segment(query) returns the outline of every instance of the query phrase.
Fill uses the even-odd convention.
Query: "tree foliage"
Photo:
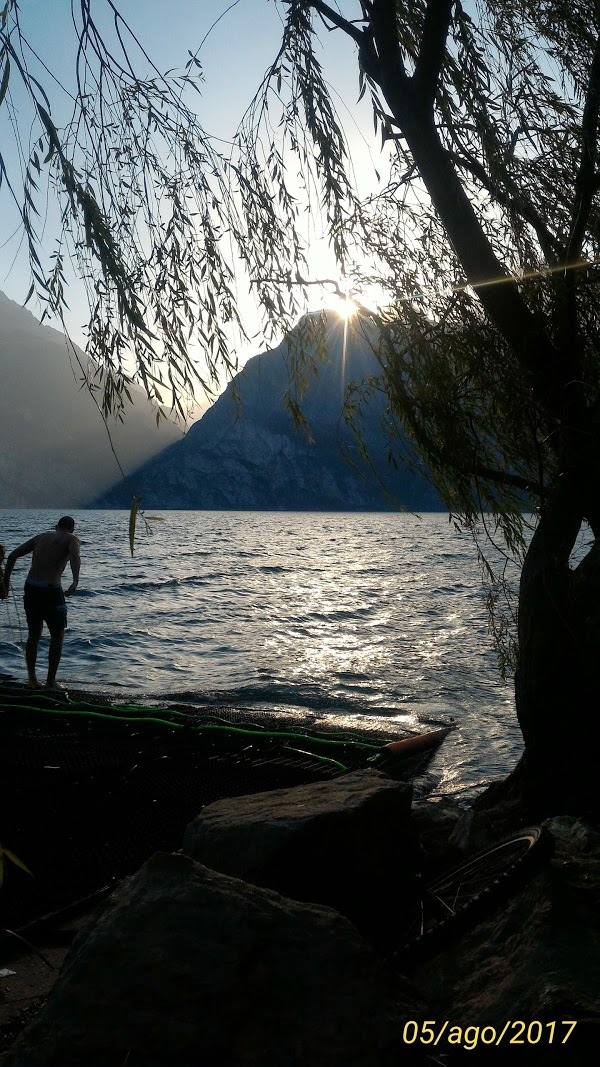
[[[380,290],[379,308],[363,307],[366,334],[376,335],[382,375],[365,387],[383,389],[389,400],[388,422],[403,429],[402,446],[411,462],[427,472],[456,517],[476,533],[481,527],[523,558],[523,502],[537,501],[546,555],[566,565],[584,519],[600,537],[598,493],[600,344],[598,301],[599,221],[600,4],[594,0],[399,0],[278,0],[283,26],[281,47],[227,149],[204,130],[193,103],[195,90],[202,91],[201,57],[191,53],[184,73],[158,74],[115,6],[113,46],[99,32],[92,0],[82,0],[74,16],[77,44],[71,118],[61,126],[55,118],[48,87],[32,74],[33,46],[22,34],[16,0],[7,0],[1,17],[0,102],[6,108],[16,78],[29,98],[36,132],[24,150],[23,185],[3,167],[1,174],[19,209],[29,247],[33,289],[59,317],[65,307],[65,260],[69,253],[87,287],[90,305],[89,352],[101,369],[105,411],[120,406],[128,378],[123,357],[133,352],[136,374],[157,401],[164,380],[173,387],[176,407],[199,373],[188,353],[192,337],[206,352],[206,387],[235,366],[226,331],[238,322],[237,293],[246,284],[255,292],[268,332],[290,325],[303,309],[310,278],[305,218],[320,212],[343,278],[357,298],[375,278]],[[353,186],[350,149],[325,76],[329,34],[347,37],[348,63],[356,66],[358,96],[370,100],[374,131],[390,170],[378,191],[361,199]],[[46,174],[62,205],[62,228],[49,270],[44,261],[38,215],[41,175]],[[299,344],[294,356],[298,377],[311,372],[307,345]],[[492,582],[492,601],[502,600],[503,586]]]
[[[204,129],[193,106],[202,84],[201,60],[191,52],[183,73],[159,73],[112,2],[72,4],[74,86],[58,86],[47,65],[51,58],[37,55],[42,43],[29,41],[22,30],[17,0],[7,0],[0,14],[0,95],[22,164],[12,169],[0,155],[0,179],[19,213],[29,252],[31,286],[25,302],[35,293],[51,314],[64,321],[70,264],[85,284],[89,306],[88,353],[103,385],[102,407],[105,413],[121,410],[131,373],[158,404],[163,400],[162,388],[168,384],[180,415],[186,393],[210,389],[237,368],[227,327],[245,331],[236,307],[238,287],[245,283],[255,291],[268,333],[295,322],[304,306],[301,279],[308,273],[298,224],[299,207],[285,185],[285,153],[290,142],[306,164],[301,183],[317,201],[324,195],[329,217],[339,233],[335,246],[341,256],[345,242],[340,202],[346,192],[343,165],[343,137],[330,107],[319,68],[297,34],[288,45],[298,72],[288,99],[281,138],[269,128],[266,100],[256,98],[231,145],[223,146]],[[44,205],[49,188],[60,204],[60,225],[49,248]],[[112,11],[115,31],[108,41],[93,16],[99,6]],[[253,130],[267,128],[267,142],[253,142]],[[189,355],[193,341],[202,348],[202,364]],[[306,135],[294,132],[300,109],[306,124]],[[312,139],[322,141],[321,157],[313,156]],[[71,108],[62,125],[54,112],[65,113],[65,100]],[[24,140],[30,119],[32,135]],[[313,106],[310,91],[319,94]]]

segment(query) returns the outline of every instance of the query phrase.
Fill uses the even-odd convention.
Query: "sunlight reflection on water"
[[[444,744],[432,767],[445,788],[456,788],[507,773],[522,750],[510,689],[500,684],[489,639],[480,573],[469,537],[456,534],[444,515],[258,513],[167,512],[150,537],[140,534],[133,560],[128,552],[126,512],[75,512],[82,548],[81,593],[70,602],[63,671],[65,680],[107,690],[161,692],[186,689],[201,696],[214,691],[232,704],[249,703],[272,709],[307,709],[354,726],[366,716],[380,716],[404,726],[455,721],[458,727]],[[57,521],[55,512],[0,511],[0,541],[10,548]],[[23,675],[20,635],[1,606],[0,669]],[[22,560],[14,575],[18,591],[27,568]]]

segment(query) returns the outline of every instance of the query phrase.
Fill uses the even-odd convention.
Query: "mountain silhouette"
[[[65,337],[62,333],[38,322],[32,314],[0,293],[0,507],[78,507],[113,484],[120,474],[101,417],[82,381],[83,375],[74,359],[74,374]],[[124,424],[113,418],[108,424],[117,454],[125,472],[130,472],[151,456],[183,436],[178,428],[162,418],[157,428],[154,411],[141,389],[132,389],[133,404],[127,404]],[[87,367],[87,357],[77,349],[82,366]]]
[[[285,341],[273,350],[251,358],[209,410],[188,431],[186,436],[141,466],[129,480],[143,507],[173,509],[228,510],[380,510],[401,506],[414,510],[437,510],[443,505],[425,478],[389,463],[389,446],[380,426],[387,399],[376,392],[363,407],[362,440],[374,469],[361,457],[361,448],[341,414],[346,386],[377,374],[378,364],[367,342],[351,328],[345,345],[343,321],[332,311],[326,318],[327,359],[310,375],[301,397],[294,388],[293,353]],[[92,507],[126,507],[129,499],[121,484],[92,501]],[[288,391],[297,400],[308,427],[297,425],[284,403]]]

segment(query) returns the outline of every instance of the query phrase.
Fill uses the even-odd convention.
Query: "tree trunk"
[[[597,769],[599,729],[596,665],[600,634],[600,548],[595,544],[576,571],[570,568],[569,559],[583,520],[574,478],[565,473],[551,494],[529,547],[522,571],[519,596],[519,658],[515,681],[516,707],[527,751],[521,777],[529,808],[537,816],[560,812],[591,813],[598,809]]]
[[[500,263],[439,135],[434,116],[434,100],[451,12],[449,3],[428,7],[429,17],[413,75],[407,76],[397,31],[396,8],[391,0],[373,0],[372,9],[373,46],[364,52],[363,70],[378,83],[396,126],[400,129],[468,282],[475,287],[488,317],[513,350],[528,378],[532,395],[544,416],[560,474],[543,505],[540,521],[527,552],[521,578],[519,598],[519,658],[515,681],[517,712],[526,747],[525,757],[511,784],[520,783],[530,814],[598,810],[597,755],[600,738],[595,660],[600,646],[600,549],[594,546],[583,564],[573,572],[569,559],[585,516],[599,535],[600,515],[598,492],[599,432],[586,402],[579,348],[571,325],[575,309],[575,280],[567,280],[570,299],[565,301],[564,328],[557,330],[559,348],[548,330],[548,322],[527,305],[516,283]]]

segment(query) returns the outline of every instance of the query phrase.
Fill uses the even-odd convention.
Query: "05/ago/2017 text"
[[[415,1043],[438,1046],[443,1040],[445,1044],[463,1047],[468,1050],[474,1049],[478,1046],[521,1045],[566,1044],[577,1024],[574,1020],[551,1021],[543,1023],[537,1019],[528,1023],[521,1020],[507,1021],[502,1028],[490,1025],[482,1026],[467,1026],[453,1025],[447,1020],[439,1024],[435,1021],[427,1020],[420,1023],[410,1019],[404,1026],[402,1038],[404,1044],[411,1045]]]

